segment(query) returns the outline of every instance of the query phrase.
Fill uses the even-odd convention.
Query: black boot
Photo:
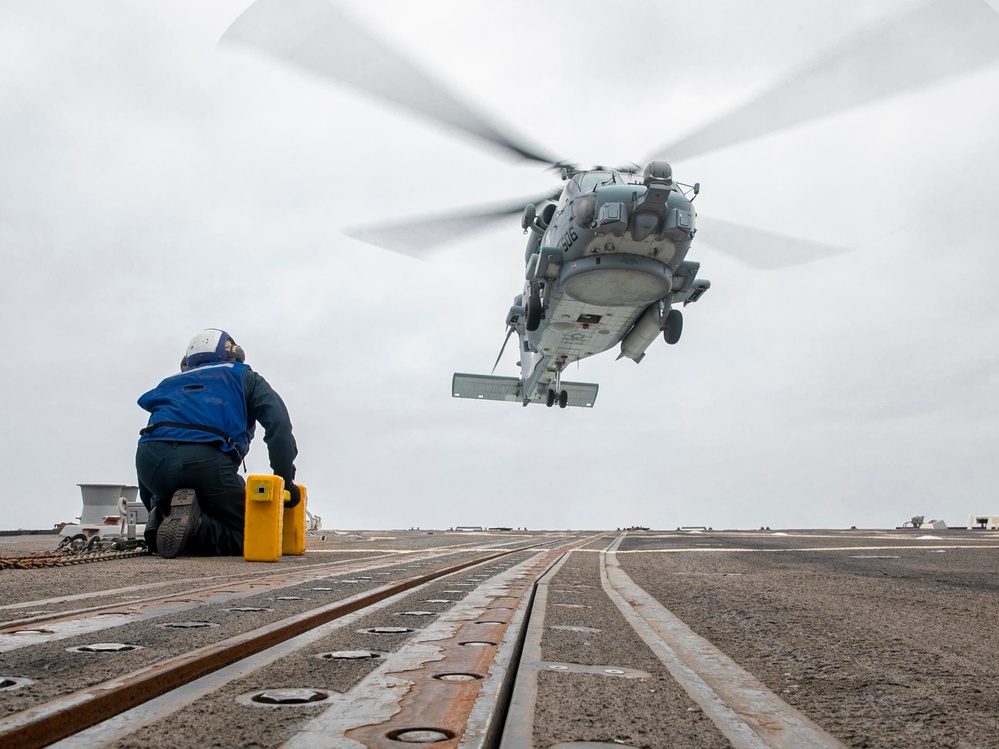
[[[170,505],[170,514],[161,521],[156,534],[156,541],[159,553],[163,558],[174,558],[182,554],[186,546],[192,538],[197,536],[201,523],[201,512],[194,489],[181,489],[174,493]]]
[[[158,529],[163,519],[158,506],[153,506],[148,512],[148,517],[143,534],[147,549],[154,554],[158,553],[156,539]]]

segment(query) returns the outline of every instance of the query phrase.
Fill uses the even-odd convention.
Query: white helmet
[[[186,354],[181,363],[182,370],[208,363],[231,361],[244,362],[245,354],[228,333],[219,329],[205,329],[196,334],[189,343]]]

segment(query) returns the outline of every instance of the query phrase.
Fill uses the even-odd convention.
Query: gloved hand
[[[284,502],[284,507],[289,508],[297,507],[301,500],[301,494],[297,485],[293,482],[285,481],[285,491],[289,492],[290,498]]]

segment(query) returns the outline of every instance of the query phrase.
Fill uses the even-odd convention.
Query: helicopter
[[[559,173],[565,186],[546,194],[501,205],[348,230],[350,237],[419,258],[442,242],[517,213],[528,237],[524,255],[524,285],[505,316],[506,336],[490,375],[453,374],[452,397],[592,408],[599,390],[596,384],[561,380],[567,365],[620,346],[618,356],[640,363],[659,336],[670,346],[678,343],[683,331],[682,308],[701,299],[711,282],[699,277],[700,263],[686,259],[695,235],[701,228],[714,248],[738,254],[756,267],[777,268],[831,257],[847,249],[699,216],[692,206],[701,185],[675,182],[671,164],[927,85],[986,65],[999,58],[999,15],[982,0],[934,0],[914,3],[834,51],[825,53],[752,100],[654,153],[643,166],[586,167],[556,158],[493,121],[362,26],[337,4],[323,0],[257,0],[228,28],[219,43],[243,43],[306,70],[487,142],[521,159],[538,162]],[[512,334],[518,337],[520,377],[494,375]]]
[[[640,363],[651,343],[661,334],[671,346],[681,340],[683,313],[672,305],[694,303],[710,288],[710,281],[697,278],[699,263],[684,260],[696,230],[692,200],[700,192],[699,184],[684,187],[674,182],[668,162],[652,160],[637,181],[632,173],[606,168],[580,170],[563,167],[564,188],[557,202],[545,202],[540,212],[533,203],[525,206],[521,226],[529,235],[525,255],[525,287],[507,313],[507,336],[496,363],[514,331],[520,340],[520,378],[455,373],[452,382],[454,397],[520,401],[524,405],[543,402],[547,405],[592,407],[599,387],[593,383],[562,383],[561,373],[569,364],[605,351],[620,343],[620,356]]]

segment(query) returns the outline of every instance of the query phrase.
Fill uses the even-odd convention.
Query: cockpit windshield
[[[615,172],[607,171],[589,171],[579,173],[573,178],[578,186],[581,193],[589,192],[601,185],[615,184],[618,180]]]

